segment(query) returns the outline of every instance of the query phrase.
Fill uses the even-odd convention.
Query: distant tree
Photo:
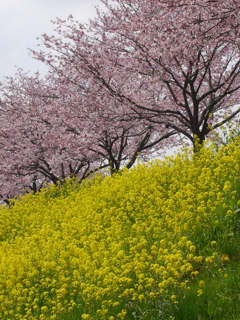
[[[102,0],[106,10],[98,10],[96,18],[90,21],[88,25],[84,25],[76,21],[71,17],[66,21],[58,19],[55,26],[59,36],[51,36],[43,35],[43,44],[52,51],[48,55],[46,51],[32,52],[33,56],[47,64],[53,70],[77,84],[79,72],[90,82],[98,82],[105,90],[104,99],[114,101],[125,107],[124,114],[124,119],[143,119],[153,123],[156,128],[159,123],[159,134],[164,124],[167,129],[173,129],[192,142],[195,152],[202,145],[207,135],[235,117],[239,112],[240,66],[240,44],[239,40],[240,18],[240,2],[235,0],[216,1],[202,0],[167,0],[163,1],[151,0]]]
[[[39,75],[32,77],[28,77],[21,73],[17,79],[9,78],[1,87],[1,108],[0,119],[1,123],[0,138],[0,176],[1,180],[0,193],[3,199],[7,199],[19,194],[28,191],[37,191],[43,186],[44,182],[48,182],[57,183],[58,181],[70,176],[78,176],[82,178],[93,169],[96,170],[96,166],[105,167],[99,156],[91,154],[86,148],[78,146],[78,155],[68,151],[67,145],[64,145],[65,140],[63,128],[60,126],[56,112],[50,104],[57,96],[50,95],[50,86],[47,86],[47,82],[39,79]],[[74,140],[73,134],[69,132],[67,133]]]

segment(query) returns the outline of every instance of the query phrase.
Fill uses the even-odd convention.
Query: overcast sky
[[[35,60],[28,55],[28,48],[35,49],[38,41],[35,39],[44,33],[53,34],[54,25],[50,22],[57,17],[65,19],[71,14],[72,14],[74,18],[83,22],[87,22],[89,18],[95,17],[95,6],[101,6],[100,0],[0,0],[0,22],[1,26],[0,31],[0,83],[4,78],[4,76],[14,76],[17,70],[16,67],[23,68],[24,71],[31,71],[31,73],[38,71],[43,74],[46,70],[42,63]]]

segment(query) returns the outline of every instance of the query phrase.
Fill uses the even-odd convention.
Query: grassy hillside
[[[106,320],[135,320],[178,319],[191,320],[216,319],[233,320],[240,319],[240,237],[240,186],[240,152],[239,143],[232,143],[217,151],[212,147],[206,148],[193,158],[186,153],[163,161],[154,161],[117,175],[111,178],[97,176],[80,185],[75,181],[70,181],[63,185],[53,186],[36,195],[27,195],[10,207],[0,210],[0,319],[77,320],[81,319]]]

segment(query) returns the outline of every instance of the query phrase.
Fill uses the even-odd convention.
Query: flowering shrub
[[[0,310],[0,319],[51,319],[109,319],[164,319],[171,318],[182,299],[190,290],[196,299],[204,298],[206,283],[199,278],[207,269],[217,267],[219,279],[226,279],[225,266],[233,260],[236,252],[233,243],[227,246],[235,236],[238,214],[240,155],[239,143],[234,142],[216,151],[213,146],[203,148],[197,155],[189,156],[189,153],[167,158],[163,161],[156,160],[145,164],[140,164],[137,168],[109,177],[98,176],[79,185],[76,181],[69,181],[63,186],[53,186],[35,195],[28,194],[20,200],[13,201],[15,205],[0,210]]]

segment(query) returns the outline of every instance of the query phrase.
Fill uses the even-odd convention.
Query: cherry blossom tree
[[[84,25],[70,17],[65,21],[58,19],[55,23],[57,35],[49,36],[45,34],[41,38],[44,49],[32,52],[32,56],[49,66],[49,73],[43,79],[38,75],[31,77],[21,72],[15,79],[9,78],[1,88],[0,173],[2,186],[1,191],[4,196],[26,187],[35,190],[46,180],[54,183],[69,176],[76,176],[82,179],[98,169],[109,168],[111,174],[125,166],[129,168],[134,164],[138,156],[145,158],[160,150],[177,144],[184,138],[192,143],[196,152],[207,137],[214,130],[235,119],[239,112],[240,68],[239,48],[240,6],[239,1],[233,0],[220,1],[196,0],[102,0],[106,10],[97,10],[97,16]]]
[[[93,78],[86,75],[85,71],[77,70],[70,65],[69,69],[65,70],[63,65],[60,69],[53,68],[49,74],[52,81],[56,81],[60,100],[57,101],[59,116],[62,120],[63,127],[77,136],[84,133],[87,149],[104,159],[108,164],[111,174],[120,170],[123,165],[130,169],[138,157],[144,159],[149,158],[151,153],[159,151],[162,147],[162,141],[175,135],[176,130],[166,130],[166,126],[162,126],[160,134],[155,130],[155,126],[144,120],[137,118],[132,121],[125,120],[126,110],[125,105],[114,97],[110,97],[104,86]],[[70,150],[75,149],[75,140],[70,140],[67,145],[71,145]],[[59,109],[61,104],[61,110]]]
[[[239,112],[239,86],[240,64],[239,54],[240,2],[235,0],[220,1],[198,0],[167,0],[163,1],[151,0],[102,0],[106,10],[97,10],[97,17],[90,21],[88,25],[84,25],[76,21],[70,16],[67,21],[57,20],[56,25],[57,36],[51,36],[43,35],[42,40],[46,48],[50,49],[50,54],[43,50],[38,52],[32,52],[33,56],[47,64],[57,73],[61,73],[73,81],[78,81],[75,75],[80,71],[87,78],[97,82],[106,89],[104,96],[125,106],[124,119],[145,119],[155,125],[159,124],[160,133],[164,124],[167,129],[173,129],[192,142],[195,152],[210,133],[235,117]],[[65,70],[71,70],[66,76]]]
[[[33,78],[21,72],[16,79],[9,78],[1,88],[1,113],[0,117],[2,125],[0,135],[0,153],[1,169],[0,173],[2,185],[0,188],[2,196],[5,199],[24,192],[24,188],[35,192],[42,187],[45,181],[56,183],[60,180],[73,176],[84,179],[92,173],[105,168],[110,168],[110,175],[118,171],[124,166],[130,168],[135,162],[138,156],[148,156],[149,152],[157,150],[162,140],[175,134],[174,130],[168,132],[162,136],[157,135],[153,130],[153,126],[147,125],[142,121],[134,123],[119,121],[118,115],[111,110],[103,107],[102,100],[103,96],[99,94],[99,87],[88,84],[86,79],[77,78],[82,82],[81,89],[65,77],[59,76],[54,72],[41,79],[37,73]]]
[[[46,181],[56,183],[60,180],[70,176],[77,176],[82,179],[93,170],[97,170],[106,166],[101,158],[88,150],[84,145],[79,143],[79,138],[77,139],[78,153],[70,152],[66,143],[66,130],[58,122],[59,117],[51,104],[58,97],[51,95],[50,87],[46,81],[41,81],[38,74],[34,77],[28,77],[21,73],[18,79],[9,78],[7,82],[1,87],[1,107],[0,156],[1,168],[0,172],[1,180],[0,193],[4,200],[12,197],[27,190],[38,191]],[[68,139],[76,140],[71,132],[67,132]]]

